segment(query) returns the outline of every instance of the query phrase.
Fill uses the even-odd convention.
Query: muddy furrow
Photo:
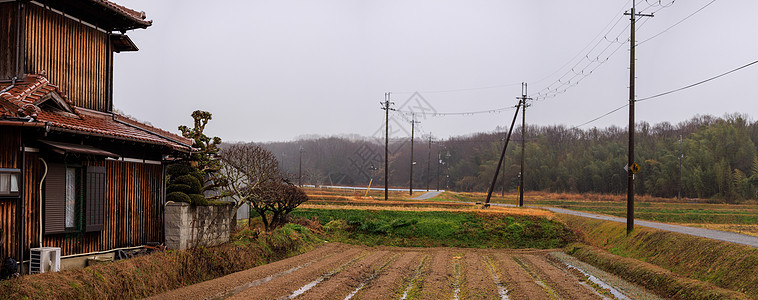
[[[398,254],[387,251],[378,251],[357,261],[344,270],[324,280],[296,298],[309,300],[312,299],[344,299],[355,290],[375,274],[380,273],[383,268],[397,258]]]
[[[283,275],[289,272],[295,271],[298,267],[311,264],[334,255],[340,255],[353,247],[343,244],[333,243],[321,246],[311,251],[288,259],[279,261],[242,271],[218,278],[193,285],[169,291],[164,293],[147,299],[209,299],[222,298],[232,295],[237,291],[241,291],[250,286],[256,285]]]
[[[497,253],[493,255],[496,264],[503,275],[500,279],[505,285],[508,290],[508,297],[511,299],[550,299],[549,295],[543,287],[536,283],[539,279],[533,278],[529,273],[513,260],[512,254],[502,253]]]
[[[471,250],[467,251],[462,259],[464,273],[463,278],[465,278],[461,287],[459,298],[464,299],[496,299],[500,298],[497,285],[495,283],[490,272],[484,262],[481,255],[478,251]]]
[[[418,299],[453,299],[455,279],[452,260],[453,253],[448,249],[439,249],[431,253],[432,256],[429,263],[423,269],[421,276],[419,279],[420,291]]]
[[[418,252],[397,252],[400,256],[393,263],[388,266],[374,279],[369,282],[355,295],[355,299],[369,299],[392,298],[396,299],[400,297],[405,290],[407,285],[406,283],[410,283],[418,266],[423,258]]]
[[[363,247],[349,246],[350,249],[338,255],[334,255],[293,272],[277,278],[266,283],[245,290],[229,298],[231,299],[279,299],[290,295],[299,288],[325,275],[333,272],[337,272],[369,254],[375,252]]]
[[[534,255],[522,255],[523,259],[530,265],[533,266],[536,271],[545,282],[556,291],[561,298],[568,299],[602,299],[598,294],[593,291],[591,287],[581,284],[578,278],[571,275],[567,270],[558,268],[547,261],[546,257]]]

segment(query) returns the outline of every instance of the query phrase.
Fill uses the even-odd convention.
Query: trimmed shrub
[[[192,191],[191,194],[197,194],[201,193],[202,187],[202,186],[201,182],[197,180],[194,176],[190,175],[184,175],[176,178],[172,180],[172,185],[180,184],[182,185],[186,185],[190,187]]]
[[[180,192],[172,192],[167,195],[166,198],[167,201],[180,202],[191,203],[191,199],[187,194]]]

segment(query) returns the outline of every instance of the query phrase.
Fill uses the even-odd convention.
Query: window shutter
[[[86,198],[85,196],[86,209],[85,213],[86,219],[86,232],[101,231],[104,229],[104,205],[105,183],[105,167],[91,166],[87,166],[86,183]]]
[[[44,226],[44,234],[65,233],[65,187],[66,177],[64,164],[56,163],[49,163],[47,174],[45,181]]]

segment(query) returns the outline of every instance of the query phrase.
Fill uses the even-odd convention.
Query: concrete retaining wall
[[[206,206],[191,206],[190,204],[178,202],[168,202],[166,205],[165,216],[165,227],[166,245],[169,249],[182,250],[199,246],[215,246],[229,241],[236,211],[233,204],[226,205]]]

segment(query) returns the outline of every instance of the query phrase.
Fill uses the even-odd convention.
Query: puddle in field
[[[507,300],[509,299],[508,294],[507,296],[508,291],[501,282],[497,273],[495,269],[494,262],[488,257],[484,257],[483,255],[482,259],[487,266],[496,285],[498,289],[498,292],[500,296],[501,300]]]
[[[369,254],[365,253],[343,264],[336,269],[326,274],[321,276],[315,280],[301,287],[288,296],[282,299],[292,299],[306,292],[318,284],[330,277],[340,272],[347,266],[363,258]]]
[[[460,289],[461,282],[461,278],[462,276],[460,260],[462,256],[462,255],[454,257],[453,256],[454,262],[453,266],[454,272],[455,281],[454,284],[453,299],[455,300],[459,300],[459,295],[461,288]]]
[[[268,282],[279,277],[292,273],[298,270],[308,266],[314,262],[312,261],[305,264],[274,274],[258,280],[253,281],[247,284],[239,286],[229,291],[224,292],[216,295],[211,299],[225,299],[232,296],[240,293],[248,289]]]
[[[345,300],[348,300],[355,296],[365,285],[377,277],[381,272],[384,269],[393,261],[398,257],[397,253],[396,255],[392,257],[388,260],[385,263],[372,273],[372,275],[367,278],[352,292],[347,296],[346,296]]]
[[[570,269],[574,269],[578,271],[588,278],[590,281],[604,289],[608,290],[612,295],[618,299],[625,300],[632,300],[613,287],[607,284],[601,280],[594,276],[577,267],[570,264],[566,262],[562,262]]]
[[[551,299],[559,299],[558,293],[552,288],[543,282],[539,276],[533,271],[531,267],[528,266],[526,262],[519,258],[513,256],[512,259],[531,277],[536,284],[543,288],[544,291],[549,295]]]
[[[421,261],[415,271],[414,275],[410,280],[410,281],[403,294],[400,300],[404,300],[407,299],[408,295],[414,286],[419,276],[420,278],[422,271],[423,267],[425,263],[429,256],[425,256]]]

